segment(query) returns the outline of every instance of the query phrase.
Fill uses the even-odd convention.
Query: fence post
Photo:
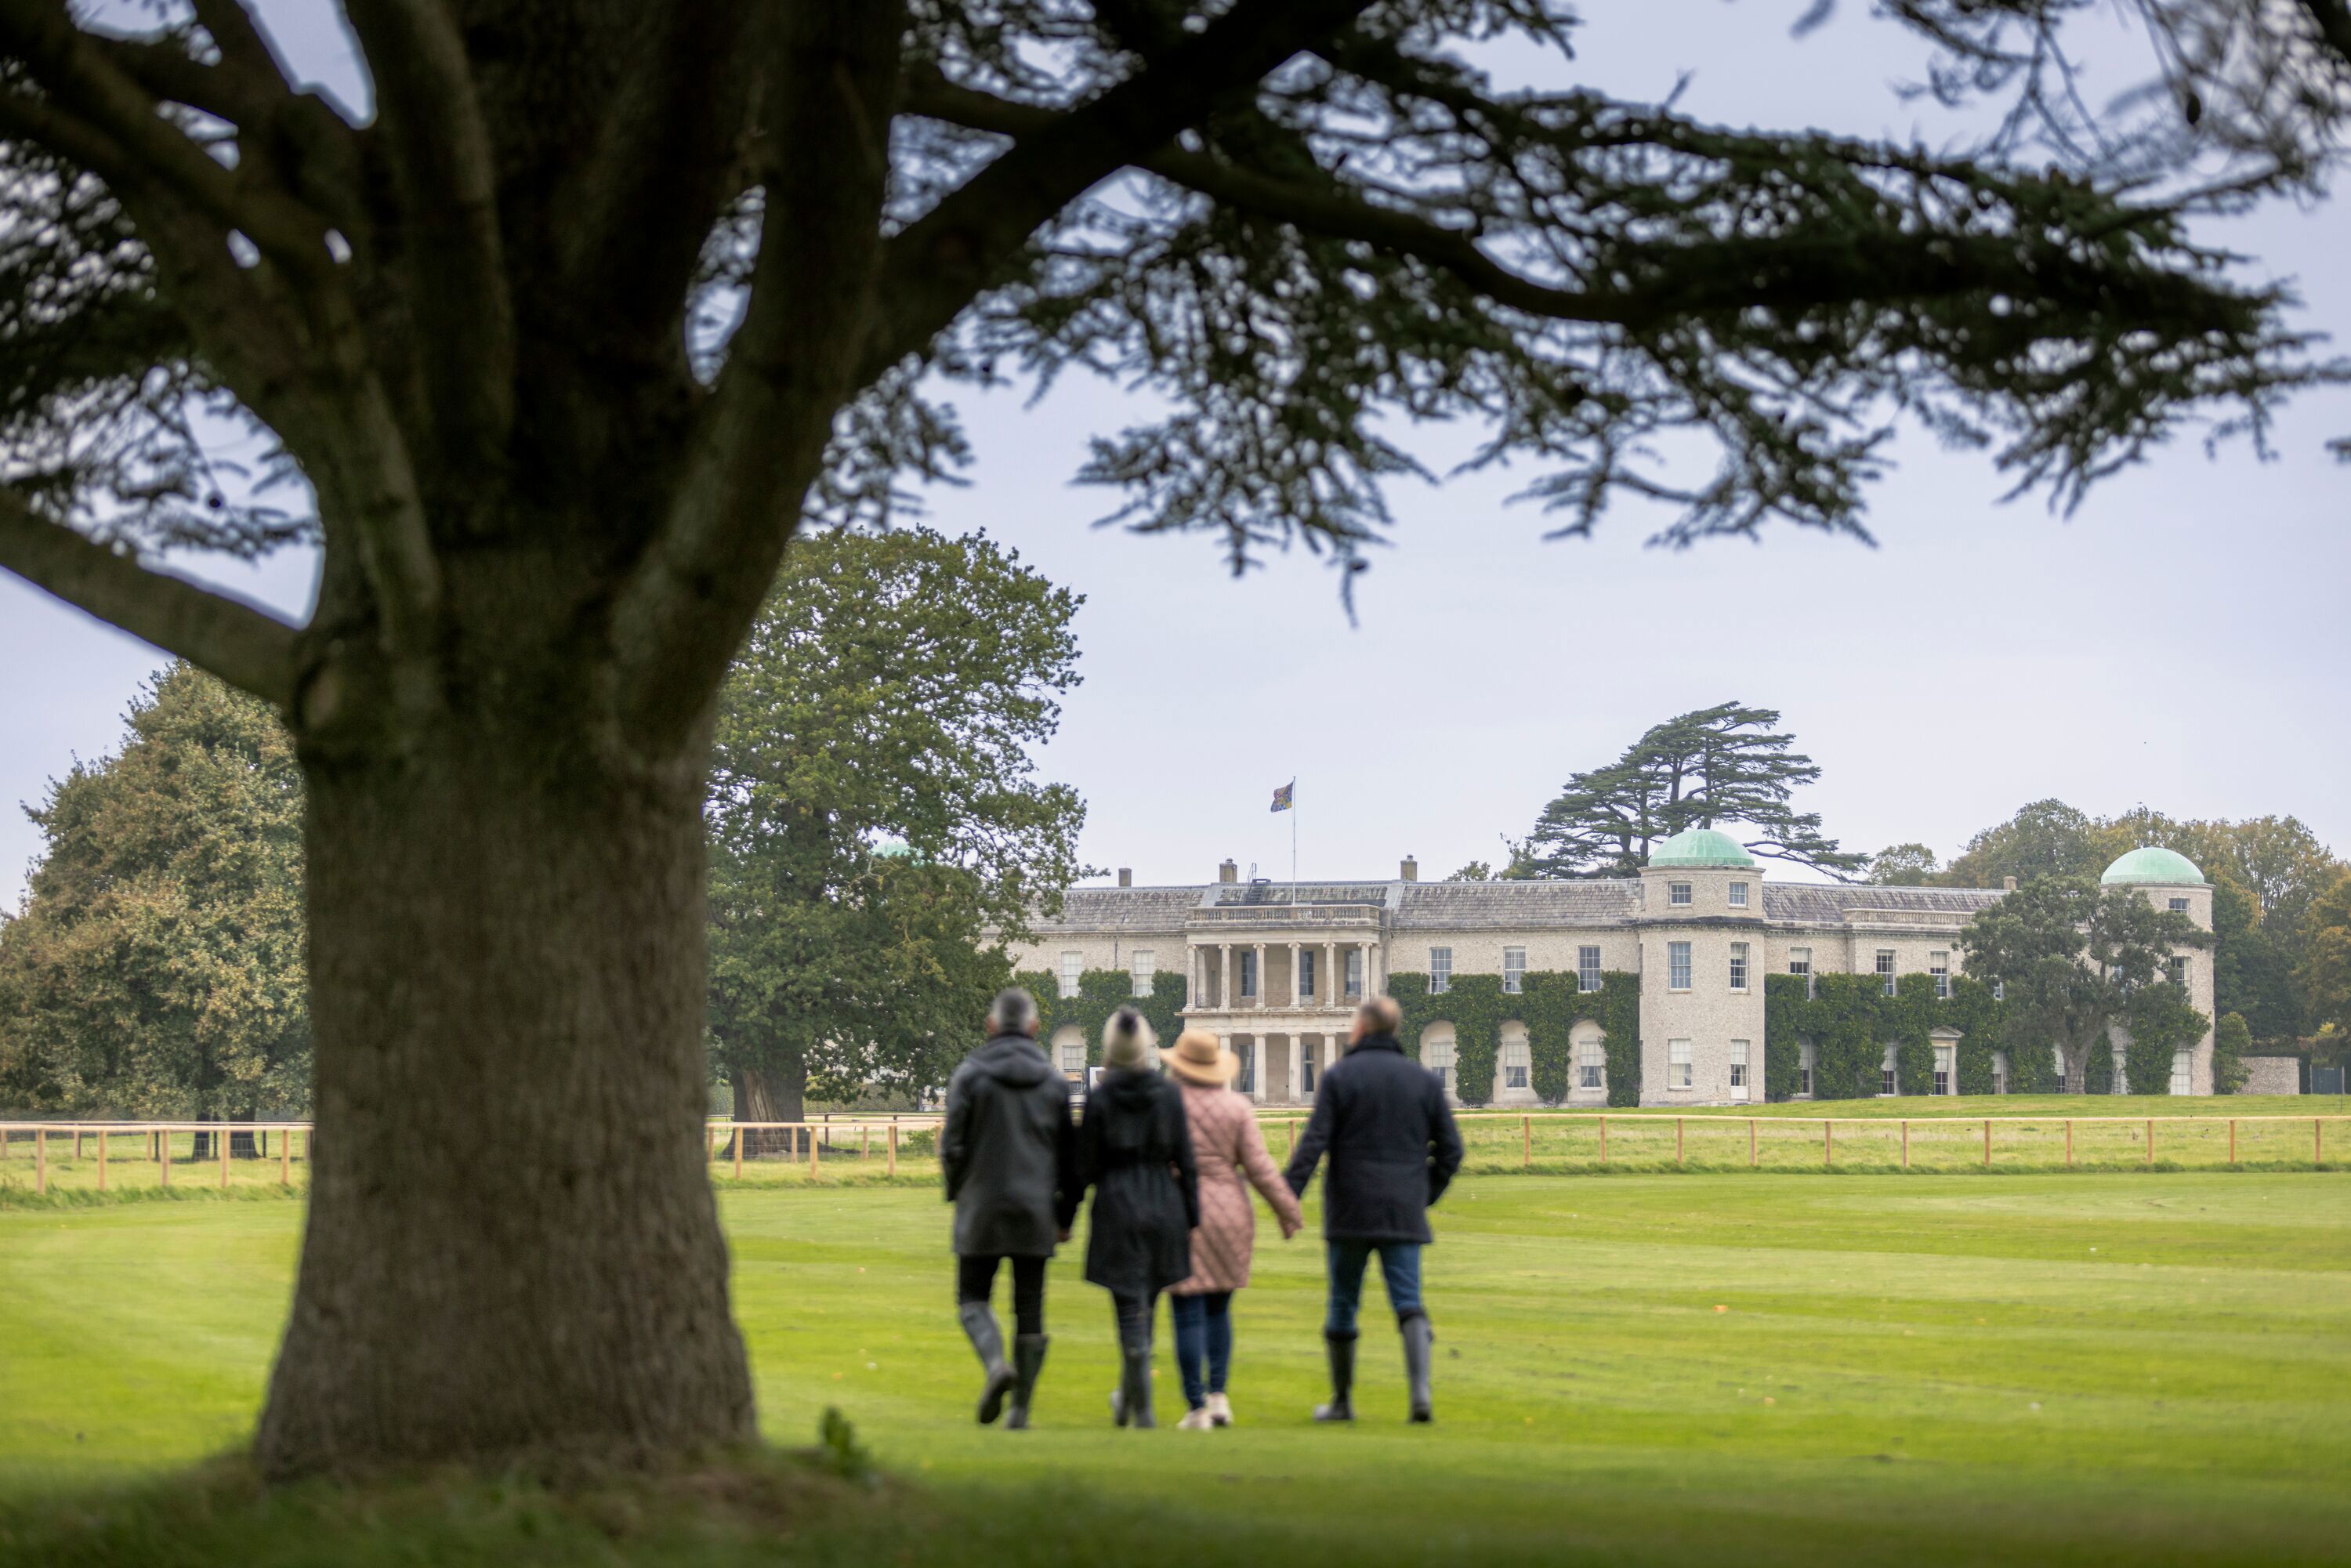
[[[108,1190],[108,1138],[105,1131],[101,1129],[96,1134],[98,1152],[98,1189],[101,1192]]]
[[[716,1123],[705,1122],[706,1142],[705,1165],[716,1162]]]
[[[743,1124],[737,1122],[733,1124],[732,1141],[733,1145],[733,1176],[736,1180],[740,1181],[744,1175],[744,1154],[745,1135]]]
[[[2149,1117],[2146,1124],[2146,1163],[2151,1166],[2154,1155],[2154,1119]]]
[[[871,1148],[871,1123],[861,1124],[861,1145],[860,1160],[862,1166],[870,1159]]]
[[[279,1141],[281,1186],[290,1186],[290,1153],[292,1135],[291,1129],[281,1130]]]
[[[1284,1124],[1287,1149],[1294,1154],[1297,1136],[1297,1123],[1293,1120],[1286,1119]]]
[[[1824,1145],[1824,1166],[1833,1166],[1833,1122],[1829,1119],[1823,1118]]]
[[[82,1128],[78,1123],[73,1129],[73,1160],[78,1163],[82,1156]]]
[[[2064,1124],[2065,1145],[2065,1165],[2070,1168],[2074,1163],[2074,1128],[2072,1119],[2067,1119]]]
[[[2323,1166],[2323,1118],[2314,1117],[2314,1168]]]
[[[1758,1162],[1757,1137],[1757,1120],[1751,1116],[1749,1121],[1750,1149],[1750,1168],[1756,1168]]]
[[[1684,1163],[1684,1138],[1683,1134],[1684,1119],[1677,1116],[1676,1120],[1677,1131],[1677,1165],[1680,1167]]]
[[[808,1166],[809,1174],[812,1176],[816,1174],[819,1163],[819,1146],[816,1125],[811,1124],[808,1125],[809,1144],[809,1155]]]
[[[2229,1163],[2232,1166],[2237,1163],[2236,1149],[2236,1136],[2237,1118],[2230,1118],[2228,1126],[2229,1146]]]
[[[1901,1154],[1902,1169],[1908,1170],[1910,1163],[1908,1138],[1908,1119],[1902,1119],[1900,1123]]]
[[[169,1133],[160,1129],[156,1133],[156,1146],[159,1151],[159,1184],[164,1187],[169,1187],[171,1170],[171,1152]]]
[[[230,1141],[228,1134],[225,1131],[215,1134],[219,1155],[220,1170],[220,1185],[224,1190],[230,1186]],[[228,1124],[225,1120],[221,1125],[225,1129]]]
[[[1531,1115],[1522,1115],[1522,1168],[1530,1168],[1531,1164]]]
[[[1983,1123],[1983,1164],[1986,1168],[1990,1168],[1991,1162],[1991,1121],[1988,1117]]]
[[[898,1124],[894,1119],[888,1124],[886,1136],[887,1149],[887,1164],[886,1174],[894,1177],[897,1160],[898,1138]]]
[[[36,1129],[35,1140],[36,1193],[45,1194],[47,1189],[47,1174],[46,1149],[47,1132],[46,1126]]]
[[[1604,1168],[1608,1162],[1607,1139],[1607,1115],[1604,1111],[1599,1117],[1599,1153],[1600,1162]]]

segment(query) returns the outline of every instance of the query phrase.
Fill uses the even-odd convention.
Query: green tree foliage
[[[21,1104],[77,1114],[218,1119],[305,1113],[308,1105],[311,1051],[304,954],[300,779],[286,731],[265,705],[182,663],[157,675],[131,706],[122,750],[97,765],[77,765],[30,813],[47,840],[21,915],[0,922],[0,1090]]]
[[[2310,936],[2298,976],[2313,1021],[2338,1036],[2351,1032],[2351,871],[2339,872],[2314,900],[2309,914]]]
[[[1553,1104],[1564,1100],[1571,1087],[1571,1040],[1575,1024],[1589,1019],[1603,1030],[1610,1105],[1637,1105],[1639,1092],[1638,975],[1608,971],[1598,992],[1581,992],[1573,972],[1531,971],[1524,975],[1520,994],[1503,994],[1499,976],[1456,976],[1443,993],[1431,993],[1426,973],[1391,972],[1385,989],[1404,1013],[1398,1038],[1407,1052],[1419,1060],[1424,1031],[1435,1021],[1453,1024],[1456,1044],[1455,1092],[1463,1104],[1482,1105],[1490,1102],[1503,1022],[1519,1021],[1526,1027],[1531,1060],[1530,1085],[1539,1099]]]
[[[1020,971],[1012,977],[1037,1000],[1040,1023],[1038,1040],[1050,1048],[1059,1031],[1074,1026],[1083,1037],[1085,1065],[1100,1066],[1103,1028],[1112,1015],[1121,1007],[1133,1006],[1143,1014],[1164,1049],[1183,1028],[1183,1011],[1186,1004],[1186,977],[1168,968],[1155,971],[1150,994],[1138,998],[1134,994],[1132,975],[1125,970],[1082,970],[1075,995],[1061,996],[1057,977],[1046,970]]]
[[[910,529],[810,540],[791,554],[722,695],[706,821],[711,849],[709,1024],[716,1062],[736,1083],[737,1114],[747,1120],[798,1120],[806,1092],[914,1091],[941,1084],[972,1043],[988,998],[1010,975],[1000,936],[1016,935],[1080,873],[1074,846],[1084,811],[1073,790],[1036,779],[1029,751],[1054,732],[1061,695],[1078,683],[1071,622],[1081,601],[989,540]]]
[[[2216,940],[2213,958],[2216,1011],[2239,1015],[2256,1039],[2290,1039],[2303,1034],[2305,1025],[2304,993],[2295,969],[2296,951],[2282,941],[2262,918],[2259,903],[2233,881],[2224,878],[2214,883],[2213,921]]]
[[[2252,1037],[2246,1019],[2241,1014],[2231,1011],[2221,1014],[2214,1026],[2213,1068],[2214,1092],[2221,1094],[2235,1093],[2241,1089],[2248,1072],[2243,1061],[2250,1050]]]
[[[1884,1047],[1896,1045],[1898,1088],[1906,1094],[1928,1092],[1932,1085],[1934,1030],[1957,1031],[1955,1091],[1962,1095],[1994,1092],[1997,1052],[2010,1050],[2009,1092],[2034,1092],[2045,1086],[2048,1053],[2013,1050],[2006,1033],[2006,1010],[1987,984],[1966,976],[1952,979],[1949,997],[1937,998],[1932,976],[1916,972],[1899,977],[1890,997],[1876,975],[1818,975],[1809,995],[1804,977],[1776,975],[1766,977],[1766,1097],[1777,1101],[1793,1097],[1801,1082],[1801,1044],[1809,1040],[1816,1051],[1813,1097],[1826,1100],[1870,1097],[1880,1093]]]
[[[1998,887],[2008,875],[2024,883],[2049,876],[2096,876],[2114,857],[2095,819],[2064,802],[2050,798],[2022,806],[2011,820],[1980,831],[1969,840],[1963,853],[1952,861],[1942,880],[1954,886]]]
[[[2111,1028],[2128,1025],[2137,992],[2157,984],[2178,946],[2210,946],[2212,937],[2183,915],[2158,908],[2136,888],[2103,887],[2085,876],[2042,876],[1979,913],[1961,936],[1968,975],[2002,988],[2011,1041],[2043,1041],[2064,1054],[2069,1090],[2091,1092],[2097,1059],[2106,1059]],[[2145,1002],[2150,1023],[2168,1031],[2185,1025],[2179,1014]],[[2200,1038],[2207,1022],[2199,1013],[2190,1039]],[[2168,1075],[2170,1048],[2165,1047],[2163,1062]]]
[[[1928,884],[1937,881],[1939,873],[1938,858],[1933,850],[1924,844],[1913,841],[1890,846],[1869,857],[1867,862],[1867,881],[1875,884],[1906,886]]]
[[[1510,871],[1516,876],[1555,878],[1632,875],[1646,863],[1654,842],[1691,827],[1734,827],[1750,852],[1844,875],[1866,864],[1868,856],[1844,851],[1823,833],[1819,814],[1796,811],[1790,800],[1794,790],[1819,779],[1820,767],[1794,748],[1794,737],[1778,731],[1780,712],[1733,702],[1680,715],[1650,728],[1611,765],[1573,776],[1540,816]]]

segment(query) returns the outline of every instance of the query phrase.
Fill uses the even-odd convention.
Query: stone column
[[[1232,951],[1230,943],[1219,944],[1221,958],[1221,977],[1217,1005],[1221,1010],[1230,1010],[1233,1004],[1232,981]]]
[[[1259,1010],[1264,1010],[1269,1006],[1269,979],[1265,959],[1265,944],[1259,942],[1253,945],[1255,977],[1257,990],[1253,998]],[[1259,1074],[1260,1083],[1264,1075],[1261,1071]]]
[[[1334,938],[1322,943],[1322,965],[1325,972],[1322,999],[1326,1007],[1343,1007],[1345,1003],[1344,977],[1338,958],[1339,946]]]
[[[1301,983],[1300,958],[1303,946],[1302,943],[1292,941],[1287,945],[1289,953],[1291,985],[1291,998],[1290,1004],[1293,1009],[1301,1008],[1305,1005],[1305,997]]]
[[[1379,950],[1376,938],[1364,943],[1364,978],[1365,998],[1378,994],[1383,988],[1379,972]]]
[[[1289,1095],[1291,1102],[1300,1102],[1302,1093],[1303,1042],[1301,1034],[1294,1030],[1289,1037]]]

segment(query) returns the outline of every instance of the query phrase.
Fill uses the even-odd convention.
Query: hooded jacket
[[[1180,1282],[1190,1274],[1190,1232],[1199,1220],[1195,1156],[1182,1098],[1176,1085],[1146,1070],[1113,1069],[1103,1073],[1088,1094],[1079,1136],[1081,1179],[1094,1191],[1087,1249],[1086,1278],[1117,1294],[1145,1298]]]
[[[948,1087],[939,1149],[947,1200],[955,1205],[954,1249],[960,1257],[1048,1257],[1055,1251],[1058,1229],[1066,1225],[1079,1200],[1076,1140],[1069,1109],[1070,1085],[1032,1039],[1021,1034],[994,1037],[959,1065]]]
[[[1393,1035],[1380,1033],[1360,1040],[1320,1080],[1310,1121],[1284,1175],[1292,1192],[1301,1197],[1326,1151],[1331,1161],[1324,1189],[1325,1239],[1426,1243],[1432,1239],[1426,1210],[1437,1200],[1462,1163],[1463,1146],[1438,1077],[1407,1056]]]

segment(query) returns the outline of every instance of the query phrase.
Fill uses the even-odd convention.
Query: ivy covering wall
[[[1953,977],[1949,998],[1937,998],[1934,978],[1921,972],[1897,977],[1895,995],[1886,996],[1880,977],[1873,974],[1816,975],[1810,997],[1803,976],[1766,976],[1765,1091],[1768,1100],[1787,1100],[1800,1092],[1802,1039],[1814,1044],[1813,1098],[1823,1100],[1870,1097],[1879,1094],[1885,1046],[1895,1045],[1898,1085],[1904,1093],[1928,1093],[1932,1086],[1934,1030],[1959,1030],[1954,1090],[1965,1095],[1993,1092],[1996,1051],[2005,1048],[2003,1009],[1984,983],[1964,977]],[[2040,1092],[2053,1088],[2049,1052],[2011,1051],[2010,1092]]]
[[[1431,1022],[1451,1022],[1456,1039],[1455,1093],[1464,1104],[1486,1104],[1491,1098],[1502,1023],[1516,1019],[1527,1029],[1531,1062],[1530,1085],[1539,1099],[1553,1104],[1566,1098],[1572,1082],[1572,1040],[1574,1025],[1588,1019],[1599,1025],[1604,1036],[1610,1105],[1637,1105],[1639,1094],[1639,977],[1626,972],[1607,972],[1597,993],[1583,993],[1574,972],[1534,971],[1524,974],[1520,994],[1504,995],[1499,975],[1457,975],[1444,993],[1431,994],[1426,974],[1406,971],[1389,974],[1386,991],[1404,1013],[1400,1038],[1407,1052],[1418,1058],[1422,1033]]]
[[[1186,1002],[1186,978],[1181,972],[1160,970],[1155,976],[1150,997],[1134,997],[1131,974],[1123,970],[1092,969],[1081,972],[1076,996],[1061,998],[1058,977],[1047,970],[1020,971],[1014,976],[1014,982],[1029,990],[1037,1000],[1040,1016],[1039,1042],[1050,1051],[1053,1035],[1063,1027],[1076,1024],[1085,1034],[1087,1066],[1100,1065],[1102,1030],[1110,1018],[1121,1006],[1133,1005],[1146,1018],[1163,1048],[1171,1045],[1183,1026],[1181,1015]]]

